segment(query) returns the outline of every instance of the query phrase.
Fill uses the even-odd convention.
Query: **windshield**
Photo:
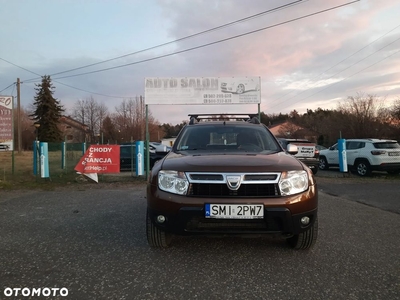
[[[374,147],[378,149],[395,149],[400,148],[400,145],[396,142],[380,142],[378,143],[374,143]]]
[[[269,131],[262,127],[254,127],[242,125],[220,125],[213,124],[209,126],[190,126],[185,128],[175,145],[177,151],[200,151],[198,150],[226,153],[227,152],[243,152],[266,153],[282,151],[275,139]]]

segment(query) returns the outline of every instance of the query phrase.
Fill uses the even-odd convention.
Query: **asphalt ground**
[[[320,192],[326,193],[335,197],[340,197],[348,200],[357,202],[374,207],[400,214],[400,175],[390,176],[385,172],[380,172],[373,173],[371,177],[362,178],[356,175],[353,175],[349,173],[341,173],[336,170],[321,171],[321,169],[316,176]]]
[[[315,247],[308,251],[295,251],[287,247],[285,241],[278,239],[178,237],[171,248],[164,250],[151,249],[147,244],[145,233],[145,218],[146,202],[144,185],[114,189],[99,189],[94,183],[92,188],[83,187],[79,190],[41,191],[0,193],[0,299],[31,299],[23,296],[6,297],[5,290],[12,288],[68,288],[68,296],[54,296],[45,299],[400,299],[400,214],[352,201],[339,195],[333,196],[321,190],[319,208],[319,236]],[[338,178],[331,178],[332,186]]]

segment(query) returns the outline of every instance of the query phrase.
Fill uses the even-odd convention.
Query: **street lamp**
[[[34,124],[35,128],[36,138],[36,143],[38,140],[38,132],[40,125],[40,123],[39,122],[35,122]]]

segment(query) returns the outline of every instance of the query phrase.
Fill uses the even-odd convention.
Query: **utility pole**
[[[20,78],[17,78],[17,120],[18,138],[18,153],[21,154],[22,144],[21,124],[21,112],[20,93]]]

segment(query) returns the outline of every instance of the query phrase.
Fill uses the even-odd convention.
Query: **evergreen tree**
[[[52,85],[50,77],[46,75],[42,77],[42,82],[39,84],[37,84],[35,89],[37,93],[34,99],[34,104],[35,109],[32,115],[30,115],[34,121],[40,124],[38,131],[38,137],[40,141],[47,142],[60,142],[63,140],[62,133],[58,126],[60,118],[64,109],[58,100],[53,97],[53,93],[54,88]]]

